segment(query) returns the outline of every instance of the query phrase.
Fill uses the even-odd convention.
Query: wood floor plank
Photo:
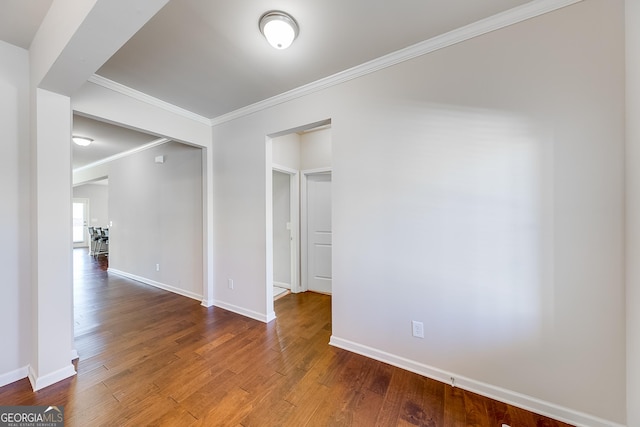
[[[244,427],[280,426],[285,425],[284,420],[288,419],[293,413],[297,407],[280,398],[273,398],[260,403],[239,423]]]
[[[335,353],[327,353],[315,367],[306,372],[297,383],[292,385],[291,389],[285,394],[284,399],[294,405],[299,406],[303,397],[311,389],[316,388],[321,385],[325,386],[320,379],[330,366],[336,366],[338,363],[335,356]]]
[[[383,405],[379,413],[376,423],[377,426],[389,426],[401,421],[400,415],[402,407],[406,384],[410,381],[411,373],[402,370],[394,367],[392,371],[391,379],[384,399]]]
[[[152,425],[163,426],[177,426],[184,427],[195,426],[198,421],[196,418],[183,408],[180,407],[173,410],[167,412],[153,421]],[[148,423],[147,425],[152,424]]]
[[[375,368],[372,374],[369,378],[369,382],[365,385],[371,392],[377,393],[383,396],[385,395],[388,389],[393,371],[394,368],[392,366],[382,363],[375,364]]]
[[[67,411],[65,406],[65,426],[102,426],[113,425],[114,421],[122,424],[124,420],[120,418],[121,404],[114,399],[100,401],[100,403],[91,407],[72,411]]]
[[[57,405],[65,407],[65,426],[155,425],[160,426],[338,426],[423,426],[436,427],[497,426],[507,423],[514,427],[571,427],[566,424],[425,378],[407,371],[327,345],[331,336],[331,296],[311,293],[289,294],[274,302],[277,319],[267,324],[215,307],[204,308],[200,302],[107,273],[108,259],[88,257],[85,250],[74,251],[74,272],[75,344],[81,358],[75,364],[79,374],[34,393],[27,378],[0,388],[0,405]]]
[[[508,412],[512,421],[512,426],[525,425],[537,426],[535,420],[533,416],[530,412],[521,410],[520,408],[508,407]]]
[[[91,387],[81,391],[82,398],[68,399],[64,406],[66,412],[72,413],[88,411],[109,401],[117,402],[117,400],[106,386],[102,383],[98,383]]]
[[[431,385],[426,379],[416,376],[410,376],[404,388],[404,395],[403,402],[400,414],[400,418],[410,424],[415,426],[426,427],[433,427],[442,425],[443,413],[443,407],[440,403],[425,404],[425,398],[430,391],[435,393],[431,396],[436,400],[439,395],[442,400],[441,394],[436,392],[437,387],[433,387],[433,390],[427,387]]]
[[[182,400],[177,402],[186,410],[197,419],[203,419],[213,406],[214,408],[222,398],[226,395],[227,391],[233,387],[233,379],[236,375],[229,371],[225,371],[218,376],[213,378],[209,381]]]
[[[466,414],[464,396],[464,391],[459,388],[448,386],[444,386],[444,427],[454,427],[466,425]]]
[[[353,413],[353,425],[366,427],[375,425],[385,397],[368,389],[363,389],[356,395],[357,399],[354,399],[350,407]]]
[[[295,427],[300,426],[313,426],[318,424],[314,422],[314,417],[319,408],[325,404],[325,400],[330,398],[331,393],[331,389],[320,383],[312,382],[306,390],[300,392],[296,399],[295,409],[290,415],[283,419],[283,425]],[[286,400],[290,402],[290,398]]]
[[[500,402],[494,401],[490,401],[487,405],[487,409],[491,420],[495,422],[496,425],[500,426],[504,424],[508,425],[512,425],[513,422],[509,413],[509,408],[507,404]]]
[[[470,427],[488,427],[493,426],[489,420],[489,416],[486,404],[487,400],[476,394],[465,391],[464,394],[465,409],[466,415],[466,425]]]

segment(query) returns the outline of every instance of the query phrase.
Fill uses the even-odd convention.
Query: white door
[[[73,220],[73,243],[74,247],[88,247],[89,243],[88,228],[87,230],[88,220],[89,200],[81,198],[74,198],[72,208]]]
[[[308,290],[324,293],[331,293],[332,289],[332,237],[331,208],[331,173],[307,175],[307,278]]]

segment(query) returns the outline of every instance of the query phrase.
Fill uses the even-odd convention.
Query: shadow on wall
[[[389,304],[405,313],[413,312],[428,325],[448,326],[429,329],[430,348],[441,346],[453,355],[456,349],[475,356],[537,344],[543,334],[541,329],[553,326],[553,141],[541,125],[526,117],[494,110],[459,108],[443,105],[409,106],[405,111],[392,111],[393,120],[380,119],[375,138],[394,142],[376,147],[375,152],[363,146],[360,151],[363,168],[357,197],[348,203],[349,215],[368,219],[353,222],[357,228],[349,240],[354,242],[374,235],[378,244],[369,244],[357,258],[366,260],[371,280],[403,284],[397,292],[387,296]],[[398,126],[404,126],[403,139],[398,139]],[[399,272],[391,278],[390,272]],[[412,289],[408,294],[402,288]]]

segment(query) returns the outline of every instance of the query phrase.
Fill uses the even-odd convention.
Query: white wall
[[[108,163],[103,163],[90,167],[84,167],[78,168],[73,170],[72,177],[73,185],[76,186],[108,178]]]
[[[633,0],[627,0],[625,4],[626,8],[626,108],[626,153],[626,221],[626,269],[627,361],[627,425],[632,426],[640,425],[640,368],[640,265],[638,261],[640,257],[640,97],[640,28],[637,24],[640,19],[640,2]]]
[[[332,149],[331,130],[328,126],[322,128],[301,133],[292,133],[277,137],[272,139],[272,160],[274,164],[287,167],[296,170],[307,170],[321,168],[331,167],[332,157]]]
[[[29,379],[35,391],[76,374],[71,361],[75,356],[73,329],[73,295],[71,203],[72,195],[70,138],[72,125],[70,101],[69,97],[46,90],[37,87],[32,103],[31,166],[32,186],[30,211],[32,215],[31,253],[32,267],[31,297],[32,317],[32,348],[29,369]]]
[[[170,142],[109,163],[109,220],[113,222],[110,231],[110,269],[149,280],[174,291],[200,300],[203,296],[202,261],[203,240],[202,197],[202,150],[182,144]],[[164,163],[155,163],[156,156],[164,156]],[[161,265],[158,272],[155,264]]]
[[[622,424],[625,420],[625,337],[623,265],[623,224],[624,52],[622,0],[589,0],[571,6],[227,123],[213,128],[216,249],[215,298],[250,311],[264,312],[265,273],[265,136],[328,118],[332,118],[334,255],[333,260],[333,343],[410,366],[428,373],[452,374],[468,386],[517,400],[524,395],[527,403],[551,402],[542,408],[563,415],[576,411]],[[410,320],[425,322],[425,339],[411,338]],[[235,278],[235,290],[227,289],[227,278]]]
[[[29,258],[29,129],[29,88],[28,84],[29,68],[27,51],[0,41],[0,128],[2,132],[2,138],[0,142],[0,192],[2,199],[0,207],[0,270],[3,276],[3,283],[0,287],[0,339],[3,349],[0,353],[0,386],[26,376],[26,367],[29,362],[31,324]]]
[[[298,170],[300,169],[301,154],[300,137],[297,133],[291,133],[278,137],[272,139],[272,160],[273,164],[286,167],[291,169]]]
[[[300,170],[307,170],[331,167],[332,163],[332,151],[331,128],[324,127],[320,129],[304,133],[300,137]]]
[[[89,199],[89,215],[88,226],[99,227],[109,227],[108,204],[108,186],[100,184],[84,184],[73,188],[73,198],[84,198]]]

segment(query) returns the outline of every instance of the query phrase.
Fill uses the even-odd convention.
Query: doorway
[[[293,293],[312,291],[330,294],[331,290],[331,169],[332,155],[331,120],[325,120],[266,137],[266,159],[268,170],[266,178],[267,210],[267,252],[266,256],[267,278],[267,310],[269,317],[274,318],[273,301],[277,297],[278,287]],[[310,233],[305,226],[310,222],[315,230]],[[311,196],[307,198],[307,186],[311,192]],[[311,221],[307,220],[307,213],[311,213]],[[309,210],[308,202],[314,206]]]
[[[273,216],[273,275],[274,299],[284,295],[289,292],[300,292],[299,267],[300,263],[299,252],[299,175],[298,171],[279,165],[274,165],[272,172]]]
[[[87,229],[89,214],[89,199],[83,198],[73,198],[72,205],[72,225],[73,247],[76,248],[89,246],[89,237]]]

